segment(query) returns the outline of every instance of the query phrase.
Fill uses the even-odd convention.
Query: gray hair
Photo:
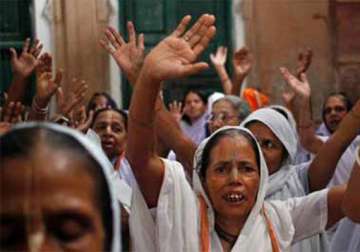
[[[240,120],[242,120],[246,118],[251,112],[248,103],[237,96],[231,95],[227,95],[222,98],[219,99],[213,103],[213,106],[217,103],[221,101],[225,101],[229,102],[234,109],[235,110],[236,110]]]

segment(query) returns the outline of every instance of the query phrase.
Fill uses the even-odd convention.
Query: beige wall
[[[89,86],[88,97],[96,91],[104,91],[109,90],[109,66],[108,56],[105,51],[101,48],[98,42],[102,35],[102,32],[107,24],[109,17],[109,8],[107,1],[99,0],[78,0],[74,1],[62,0],[53,0],[54,22],[53,21],[56,66],[65,69],[64,89],[67,93],[71,87],[71,78],[76,77],[86,80]]]
[[[309,47],[313,49],[314,53],[313,63],[309,69],[308,76],[311,83],[313,104],[315,115],[319,116],[320,111],[324,96],[335,87],[334,79],[335,81],[331,44],[331,23],[329,17],[329,4],[328,0],[305,1],[299,0],[249,0],[245,1],[246,39],[248,45],[255,55],[255,65],[250,80],[250,86],[256,86],[271,94],[273,102],[281,102],[281,93],[285,85],[281,78],[278,70],[280,66],[288,66],[291,70],[295,68],[297,56],[300,50]]]

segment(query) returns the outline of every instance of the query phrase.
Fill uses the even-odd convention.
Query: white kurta
[[[332,239],[331,246],[331,252],[359,252],[360,250],[360,224],[357,224],[353,222],[349,219],[348,218],[344,218],[339,224],[336,232]]]

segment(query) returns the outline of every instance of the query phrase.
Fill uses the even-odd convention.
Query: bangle
[[[47,106],[44,108],[42,108],[38,105],[36,97],[33,99],[32,106],[33,111],[39,114],[47,114],[48,112],[48,106]]]
[[[354,118],[359,119],[360,119],[360,115],[358,115],[353,111],[355,110],[351,110],[350,113]]]

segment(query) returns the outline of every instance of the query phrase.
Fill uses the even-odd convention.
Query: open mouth
[[[102,144],[103,148],[110,149],[114,147],[114,145],[113,141],[102,141]]]
[[[243,195],[240,193],[236,193],[232,192],[232,193],[225,194],[223,197],[224,200],[230,203],[242,203],[245,199],[244,195]]]

